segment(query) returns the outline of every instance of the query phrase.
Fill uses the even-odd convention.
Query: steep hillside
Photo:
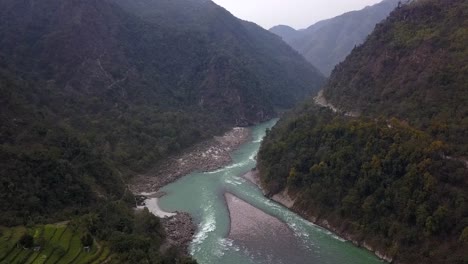
[[[467,115],[468,95],[466,75],[468,14],[467,2],[463,0],[422,0],[397,8],[386,21],[379,25],[363,45],[354,49],[350,56],[336,68],[325,87],[324,98],[337,112],[316,105],[311,101],[285,116],[266,138],[259,153],[259,166],[262,183],[270,195],[286,192],[295,200],[293,209],[314,221],[325,226],[397,263],[435,263],[460,264],[468,262],[468,171],[466,134],[468,130]],[[342,113],[360,113],[352,117]]]
[[[355,46],[361,44],[372,31],[377,23],[383,20],[398,4],[399,0],[385,0],[378,4],[370,6],[358,11],[349,12],[337,17],[319,22],[306,29],[295,31],[296,32],[282,30],[278,32],[277,28],[270,29],[270,31],[280,36],[289,44],[300,53],[323,73],[329,76],[335,65],[344,60]]]
[[[239,20],[210,1],[116,0],[66,0],[22,1],[0,0],[0,80],[2,107],[1,145],[5,154],[18,162],[22,160],[10,155],[33,155],[37,151],[47,153],[39,158],[62,159],[75,163],[84,158],[78,150],[67,155],[69,146],[64,144],[64,138],[73,138],[78,148],[84,148],[109,166],[109,170],[142,170],[169,154],[180,150],[235,125],[246,125],[262,121],[274,116],[277,110],[290,108],[300,99],[317,91],[324,78],[299,55],[275,36],[255,25]],[[72,178],[80,182],[101,182],[91,172],[85,173],[77,167],[78,172]],[[1,177],[7,182],[20,180],[17,164],[2,168],[9,177]],[[26,171],[24,176],[32,179],[41,178],[43,172],[37,171],[35,176]],[[120,178],[104,181],[119,184]],[[13,207],[22,208],[16,202],[8,203]],[[39,182],[35,189],[39,190],[45,186]],[[41,202],[56,200],[41,198]],[[9,196],[10,189],[1,194]],[[105,195],[105,190],[95,191]],[[31,171],[39,167],[31,165]]]
[[[274,35],[253,24],[239,20],[211,1],[179,0],[174,1],[158,0],[49,0],[33,1],[0,0],[0,211],[0,225],[10,226],[67,220],[87,215],[82,221],[101,221],[100,209],[109,206],[115,209],[115,219],[129,219],[123,226],[121,222],[109,227],[105,222],[98,228],[87,226],[95,237],[110,241],[112,250],[122,253],[123,263],[160,260],[158,252],[150,252],[152,239],[134,231],[140,224],[130,208],[134,203],[133,197],[126,189],[126,180],[133,174],[146,170],[163,158],[237,125],[243,126],[266,120],[276,115],[278,111],[292,107],[299,100],[317,91],[325,78],[298,54]],[[143,252],[127,245],[129,240],[141,245]],[[158,235],[154,244],[162,244]]]
[[[363,45],[356,48],[345,62],[337,66],[325,88],[324,95],[329,102],[344,111],[360,113],[373,116],[394,116],[407,121],[411,124],[428,132],[451,145],[457,155],[468,156],[468,82],[468,2],[451,0],[449,1],[419,1],[401,8],[379,26]]]

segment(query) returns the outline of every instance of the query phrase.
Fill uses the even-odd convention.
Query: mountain
[[[336,232],[362,246],[376,252],[379,256],[397,263],[466,263],[468,240],[468,209],[467,205],[468,181],[468,153],[467,149],[468,113],[467,67],[468,49],[468,3],[463,0],[420,0],[399,7],[379,25],[361,46],[355,48],[347,58],[335,68],[321,95],[286,114],[264,140],[258,156],[261,181],[269,195],[289,195],[295,202],[292,208],[309,219]]]
[[[273,117],[278,110],[289,108],[305,96],[317,91],[324,78],[299,55],[276,37],[254,24],[239,20],[211,1],[187,1],[143,0],[139,1],[109,0],[60,1],[56,0],[28,1],[0,0],[0,49],[2,81],[2,144],[21,149],[36,143],[42,147],[50,147],[48,133],[74,134],[89,146],[122,168],[140,171],[169,154],[178,151],[235,125],[249,125]]]
[[[378,23],[388,16],[391,11],[397,6],[399,0],[385,0],[380,3],[370,6],[358,11],[349,12],[334,18],[318,22],[306,29],[296,31],[291,28],[279,27],[275,27],[269,30],[279,36],[300,53],[323,73],[329,76],[335,65],[344,60],[354,47],[362,43]]]
[[[267,120],[320,88],[325,78],[304,59],[276,36],[254,24],[239,20],[211,1],[193,0],[40,0],[0,0],[0,121],[0,194],[1,224],[10,226],[68,220],[89,213],[91,218],[101,216],[108,206],[129,223],[133,223],[132,209],[123,207],[134,204],[134,200],[126,189],[126,181],[130,176],[144,171],[167,156],[220,133],[233,126],[243,126]],[[107,240],[113,231],[125,232],[129,239],[140,239],[139,234],[132,233],[133,228],[124,228],[117,224],[106,228],[106,235],[93,226],[94,236]]]
[[[372,116],[382,115],[396,117],[430,133],[436,138],[449,144],[454,155],[468,156],[468,141],[467,134],[468,120],[467,89],[468,77],[467,59],[468,50],[466,46],[468,42],[466,31],[467,11],[457,9],[453,6],[467,6],[452,0],[442,4],[436,4],[432,1],[419,1],[409,7],[401,9],[390,17],[385,23],[378,25],[373,33],[364,44],[354,49],[351,55],[342,63],[337,66],[325,88],[323,94],[327,101],[346,112],[354,112]]]
[[[301,34],[305,31],[299,31],[289,26],[285,25],[278,25],[273,27],[269,30],[269,31],[281,37],[285,42],[290,43],[296,39],[297,39],[303,36],[303,34]]]

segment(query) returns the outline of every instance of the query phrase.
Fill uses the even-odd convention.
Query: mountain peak
[[[278,28],[272,28],[270,31],[280,36],[290,45],[300,53],[311,63],[326,75],[330,74],[336,64],[344,60],[354,47],[362,43],[378,22],[384,19],[398,4],[399,0],[388,0],[365,8],[361,10],[348,12],[336,17],[318,22],[303,30],[292,30],[282,26]]]

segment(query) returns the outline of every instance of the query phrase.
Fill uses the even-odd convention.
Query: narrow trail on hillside
[[[352,117],[359,117],[360,115],[359,113],[355,112],[347,112],[339,108],[327,101],[323,94],[323,90],[321,90],[315,98],[314,96],[314,102],[317,106],[330,109],[331,110],[335,113],[344,114],[345,116]],[[443,155],[442,154],[443,159],[449,160],[453,160],[461,162],[468,170],[468,158],[460,157],[454,157]]]
[[[327,108],[331,110],[335,113],[340,113],[350,117],[359,117],[360,115],[360,113],[356,112],[350,112],[340,109],[329,102],[326,99],[323,94],[323,90],[321,90],[315,98],[314,96],[314,103],[319,106],[325,108]]]

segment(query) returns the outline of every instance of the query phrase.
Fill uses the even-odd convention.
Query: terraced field
[[[0,227],[0,264],[95,264],[102,263],[109,258],[110,252],[109,248],[96,242],[89,251],[85,251],[81,243],[80,237],[83,235],[79,230],[74,230],[71,226],[66,223],[59,223],[59,224],[39,226],[32,228],[18,227],[10,228]],[[42,245],[42,247],[34,249],[35,248],[26,249],[19,245],[20,238],[27,233],[33,236],[35,245]]]

